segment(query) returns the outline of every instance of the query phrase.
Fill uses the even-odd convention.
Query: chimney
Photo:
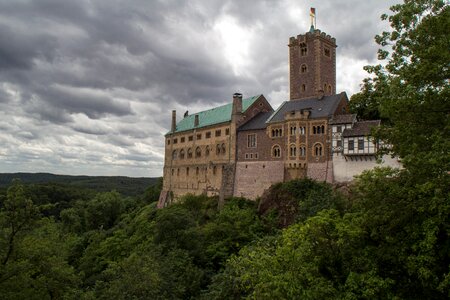
[[[197,127],[199,124],[199,116],[197,113],[194,117],[194,127]]]
[[[324,96],[324,90],[320,89],[322,90],[318,90],[317,95],[318,100],[322,100]]]
[[[238,93],[234,93],[236,94],[233,94],[232,113],[232,115],[237,115],[242,113],[242,94]]]
[[[172,118],[171,131],[172,133],[176,131],[176,110],[172,110]]]

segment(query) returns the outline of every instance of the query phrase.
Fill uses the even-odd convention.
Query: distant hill
[[[156,183],[158,178],[144,177],[136,178],[121,176],[82,176],[58,175],[47,173],[0,173],[0,188],[4,188],[10,185],[13,179],[18,178],[25,184],[41,184],[54,183],[67,185],[75,187],[85,188],[101,192],[115,190],[120,193],[127,196],[133,196],[142,194],[147,188]]]

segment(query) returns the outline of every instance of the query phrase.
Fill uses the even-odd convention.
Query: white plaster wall
[[[333,157],[333,166],[334,182],[345,182],[353,180],[355,176],[360,174],[366,170],[372,169],[377,166],[388,166],[396,168],[400,168],[402,167],[400,163],[396,158],[392,158],[387,155],[383,156],[382,162],[378,164],[376,159],[372,156],[372,160],[367,159],[367,161],[359,159],[351,161],[349,158],[346,162],[344,155],[339,154],[335,154]]]

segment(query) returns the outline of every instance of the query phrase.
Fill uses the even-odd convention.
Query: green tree
[[[4,267],[13,258],[16,242],[19,235],[29,229],[33,223],[39,216],[37,207],[33,203],[31,199],[26,196],[24,187],[19,180],[14,180],[11,187],[8,188],[6,200],[4,201],[2,210],[0,212],[1,238],[0,256],[1,260],[0,262]]]
[[[393,153],[400,156],[404,165],[416,175],[416,180],[425,182],[430,178],[443,178],[450,169],[450,106],[449,71],[450,51],[450,8],[444,0],[406,0],[402,3],[391,7],[392,15],[383,15],[381,19],[390,21],[391,31],[376,36],[376,42],[382,47],[378,52],[383,64],[365,67],[374,77],[365,80],[361,93],[353,97],[369,102],[362,115],[370,115],[372,107],[378,107],[382,118],[388,120],[377,135],[390,145]]]

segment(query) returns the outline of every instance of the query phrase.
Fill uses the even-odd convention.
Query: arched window
[[[213,175],[216,175],[216,171],[217,169],[215,165],[213,168]]]
[[[196,170],[196,175],[199,175],[199,167],[197,167]]]
[[[281,149],[279,145],[276,145],[272,147],[272,156],[276,158],[280,158],[281,156]]]
[[[185,153],[184,149],[181,149],[179,154],[179,158],[182,159],[186,158],[185,157]]]
[[[205,156],[208,157],[210,153],[210,149],[209,146],[206,146],[205,151]]]
[[[305,127],[299,127],[299,134],[301,135],[305,135]]]
[[[187,151],[187,156],[188,158],[192,158],[193,155],[192,150],[190,147]]]
[[[306,90],[306,84],[302,84],[302,92],[305,92]]]
[[[325,82],[323,90],[325,93],[327,90],[327,85]]]
[[[196,158],[202,157],[201,156],[201,148],[199,147],[197,147],[195,153]]]
[[[172,153],[172,158],[174,161],[177,157],[177,150],[174,150]]]
[[[291,157],[295,157],[296,155],[296,148],[295,144],[291,144],[290,147],[290,155]]]
[[[321,144],[319,143],[318,143],[314,145],[314,155],[318,157],[323,155],[323,149]]]
[[[221,145],[221,150],[223,155],[225,155],[226,151],[226,147],[224,143]]]
[[[301,145],[299,149],[299,155],[302,157],[306,156],[306,147],[303,145]]]
[[[313,126],[313,134],[317,134],[317,131],[316,126]]]
[[[186,175],[189,175],[189,167],[187,167],[186,170]]]
[[[217,144],[216,147],[216,155],[219,155],[221,151],[221,149],[220,144]]]
[[[302,64],[301,67],[301,73],[306,73],[307,71],[307,65],[306,64]]]
[[[332,91],[332,87],[329,83],[328,87],[328,91],[331,95]]]
[[[290,135],[295,135],[297,130],[296,126],[291,126],[290,129]]]
[[[324,134],[325,132],[325,128],[323,124],[321,127],[321,133]]]

